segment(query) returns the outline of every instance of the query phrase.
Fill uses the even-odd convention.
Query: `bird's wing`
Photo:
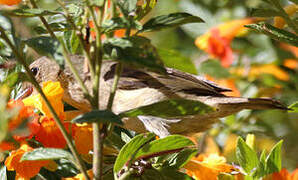
[[[230,89],[224,88],[219,86],[214,83],[203,78],[204,77],[197,76],[174,69],[170,68],[166,68],[167,71],[166,74],[159,74],[155,72],[151,72],[134,69],[132,68],[124,67],[118,86],[119,89],[128,90],[133,90],[148,87],[158,89],[168,90],[174,92],[183,92],[187,94],[194,94],[200,96],[205,96],[209,95],[216,96],[225,96],[220,92],[230,91]],[[116,64],[112,64],[109,69],[104,75],[104,80],[109,81],[113,79],[115,72]]]

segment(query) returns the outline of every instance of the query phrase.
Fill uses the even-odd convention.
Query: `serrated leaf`
[[[245,25],[245,27],[252,29],[259,32],[263,33],[267,35],[273,39],[291,44],[291,45],[298,46],[298,36],[292,33],[282,29],[277,28],[267,23],[261,22],[262,23],[255,24]]]
[[[11,16],[25,17],[29,17],[44,16],[60,14],[62,13],[56,11],[52,11],[40,9],[17,9],[15,10],[9,11],[5,11],[5,13]]]
[[[175,150],[181,151],[183,149],[192,146],[194,146],[194,143],[189,139],[183,136],[179,135],[172,135],[164,138],[149,142],[149,143],[145,145],[140,149],[139,149],[135,155],[133,160],[138,159],[142,159],[147,158],[151,156],[153,157],[158,156],[162,154],[169,154],[174,153]]]
[[[7,180],[6,168],[7,167],[3,165],[0,169],[0,179],[3,180]]]
[[[178,153],[176,153],[171,156],[166,160],[168,165],[172,168],[177,169],[177,170],[181,168],[193,157],[198,153],[198,150],[194,148],[186,148],[188,149],[184,149]]]
[[[253,170],[258,167],[259,161],[256,152],[249,147],[241,137],[239,137],[237,141],[236,154],[237,159],[240,165],[245,171],[248,175],[249,174],[253,173]]]
[[[159,30],[172,27],[176,27],[184,24],[193,23],[199,23],[204,22],[200,17],[194,16],[190,14],[186,13],[173,13],[171,14],[158,16],[151,19],[144,24],[142,30],[138,31],[141,32],[155,31]]]
[[[163,49],[159,48],[158,51],[158,53],[160,56],[165,65],[165,66],[169,67],[193,74],[197,74],[197,71],[195,66],[191,60],[190,58],[183,56],[180,53],[173,50]]]
[[[207,74],[211,76],[219,79],[224,78],[226,78],[230,76],[230,74],[228,70],[221,66],[220,62],[217,60],[209,60],[202,62],[199,67],[198,72],[205,74]]]
[[[138,36],[131,36],[133,37],[123,38],[111,38],[104,42],[104,48],[105,54],[109,56],[109,58],[121,61],[127,64],[141,68],[144,68],[152,71],[156,71],[161,73],[165,73],[165,69],[155,47],[151,44],[150,40],[144,37]]]
[[[91,111],[86,113],[78,116],[73,119],[72,122],[73,123],[90,123],[94,122],[107,123],[113,123],[121,125],[123,124],[120,117],[112,112],[108,110],[93,110]]]
[[[41,55],[53,55],[57,53],[58,53],[59,43],[59,42],[51,37],[45,36],[37,36],[39,37],[34,37],[26,40],[24,41],[27,45],[35,50]]]
[[[67,151],[61,149],[51,148],[37,148],[32,151],[24,153],[20,161],[28,161],[45,160],[53,160],[62,159],[62,158],[70,160],[73,162],[74,162],[72,155]]]
[[[250,13],[250,16],[259,17],[270,17],[281,16],[281,13],[280,12],[273,9],[252,9]]]
[[[125,163],[129,161],[133,156],[142,146],[155,138],[155,135],[152,133],[147,133],[145,134],[141,134],[134,137],[129,143],[125,144],[121,150],[120,149],[119,155],[118,155],[114,165],[114,173],[117,174],[122,168],[125,164]]]
[[[166,118],[169,117],[173,117],[191,115],[201,114],[202,115],[206,113],[213,112],[215,109],[199,101],[190,100],[184,99],[170,99],[172,100],[167,100],[144,106],[131,110],[124,112],[123,112],[119,115],[122,117],[136,117],[141,115],[148,116],[154,116]]]
[[[279,172],[281,169],[282,162],[281,157],[281,149],[283,141],[284,140],[281,140],[274,146],[269,154],[266,159],[266,170],[267,174],[270,174],[275,172]]]
[[[28,81],[28,77],[27,77],[26,73],[22,72],[15,72],[10,74],[9,74],[6,78],[2,83],[2,84],[6,84],[8,87],[13,88],[19,83],[24,81]]]
[[[293,113],[298,113],[298,101],[295,102],[288,107],[290,110],[287,111]]]

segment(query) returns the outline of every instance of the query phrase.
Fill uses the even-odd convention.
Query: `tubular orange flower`
[[[0,144],[0,152],[3,151],[8,151],[16,149],[16,147],[14,143],[10,142],[2,141]]]
[[[292,69],[298,69],[298,60],[294,59],[285,59],[283,64],[284,66],[289,68]]]
[[[0,5],[7,5],[12,6],[10,5],[15,5],[19,4],[22,0],[0,0]]]
[[[285,12],[290,16],[294,15],[298,10],[298,5],[295,4],[291,4],[285,7],[284,8]],[[284,27],[286,23],[284,19],[281,17],[278,16],[274,18],[274,26],[279,28],[283,28]]]
[[[59,148],[63,148],[66,146],[66,142],[61,132],[57,126],[53,118],[45,117],[41,117],[40,120],[36,119],[29,124],[29,127],[36,139],[38,141],[44,145],[46,147]],[[68,129],[69,123],[65,121],[64,125],[66,128],[67,129]]]
[[[63,95],[64,91],[62,87],[61,86],[60,82],[55,82],[49,81],[43,83],[43,87],[42,89],[46,96],[49,100],[51,104],[54,108],[56,112],[61,119],[64,119],[65,116],[64,111],[64,106],[62,100]],[[24,99],[23,102],[25,105],[26,106],[33,106],[41,111],[44,115],[48,117],[52,117],[52,115],[45,102],[42,98],[40,94],[36,94],[38,95],[31,96],[27,98]]]
[[[214,28],[213,28],[208,32],[201,36],[196,39],[195,43],[197,47],[207,52],[212,56],[220,59],[224,67],[229,67],[232,62],[233,58],[232,55],[232,51],[230,47],[230,43],[233,39],[233,38],[239,34],[240,34],[247,29],[243,26],[251,23],[255,20],[251,18],[245,18],[247,19],[234,20],[220,25]]]
[[[92,125],[88,124],[83,124],[85,125],[76,125],[72,128],[73,130],[73,139],[74,139],[77,150],[80,154],[88,154],[91,149],[92,151],[93,147],[93,137],[92,132],[93,134]]]
[[[19,110],[18,115],[10,120],[8,126],[9,126],[9,130],[13,130],[19,126],[25,119],[31,117],[29,116],[34,116],[34,111],[33,107],[29,106],[25,106],[23,102],[20,100],[10,100],[7,105],[7,109],[9,109],[18,108]]]
[[[211,155],[207,156],[202,155],[194,158],[187,163],[184,167],[187,171],[186,170],[187,174],[200,180],[210,179],[217,179],[217,176],[221,173],[229,173],[233,171],[235,171],[235,169],[233,166],[226,164],[226,159],[223,157],[216,154],[209,154]]]
[[[36,175],[37,175],[41,168],[41,167],[45,166],[50,162],[46,160],[40,161],[24,161],[20,162],[21,157],[22,157],[25,152],[28,152],[33,150],[33,148],[32,148],[26,144],[23,144],[18,150],[14,151],[11,152],[10,156],[6,159],[5,164],[5,165],[9,171],[16,171],[18,177],[26,178],[30,178],[35,176]]]

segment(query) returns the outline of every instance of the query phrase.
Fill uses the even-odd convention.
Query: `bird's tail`
[[[269,98],[245,98],[227,97],[230,99],[227,101],[222,102],[224,103],[219,103],[219,105],[224,106],[228,106],[230,105],[236,108],[237,108],[237,106],[242,109],[257,109],[255,110],[262,109],[276,109],[289,110],[287,107],[277,100],[276,100]]]

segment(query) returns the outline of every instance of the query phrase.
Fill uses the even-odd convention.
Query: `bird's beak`
[[[19,100],[23,100],[25,98],[29,96],[33,93],[33,87],[31,86],[29,86],[27,87],[21,91],[17,97],[14,99]]]

